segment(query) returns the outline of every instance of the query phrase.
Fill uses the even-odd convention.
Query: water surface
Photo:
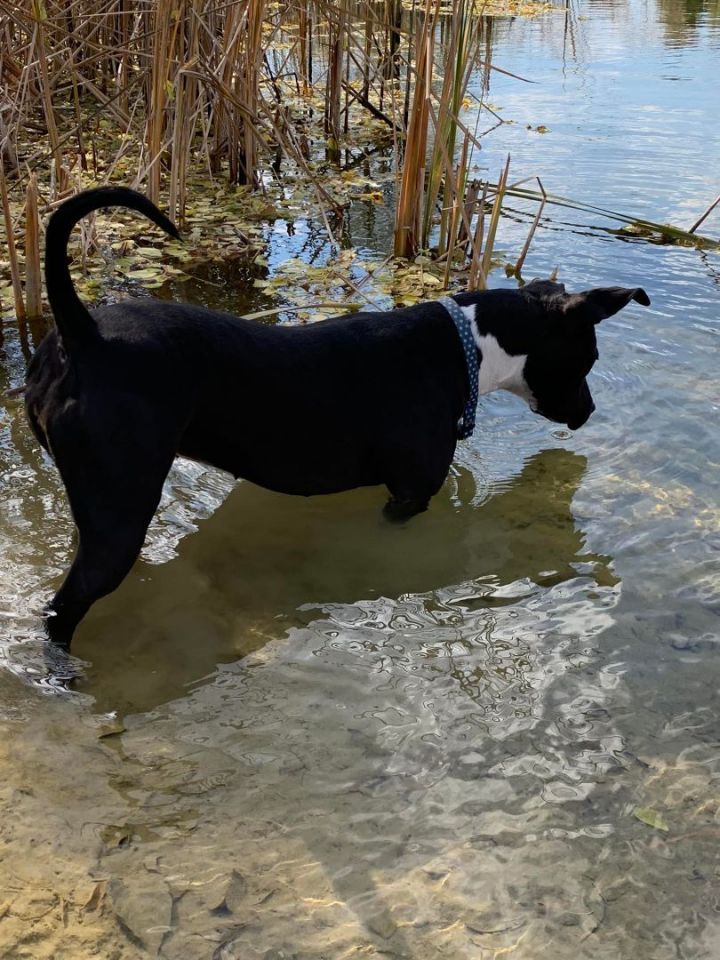
[[[266,960],[352,957],[650,960],[716,958],[720,949],[718,684],[720,511],[717,502],[720,261],[715,254],[615,237],[601,218],[555,210],[537,233],[525,273],[544,277],[555,267],[571,290],[602,284],[644,285],[653,308],[634,305],[599,328],[601,359],[591,377],[598,412],[575,436],[533,417],[510,395],[483,398],[474,439],[462,445],[450,477],[428,513],[397,529],[381,522],[382,490],[365,490],[307,501],[283,498],[185,461],[175,467],[141,560],[119,590],[94,608],[79,630],[74,650],[84,669],[72,695],[59,688],[46,659],[38,612],[68,561],[72,527],[54,467],[39,452],[15,401],[0,407],[0,569],[2,879],[0,938],[4,956]],[[532,21],[507,18],[493,23],[496,62],[535,83],[494,76],[489,97],[509,123],[485,139],[476,163],[493,174],[510,150],[516,178],[538,174],[551,192],[687,227],[717,194],[720,144],[715,76],[720,48],[720,10],[716,2],[586,2]],[[328,245],[313,228],[268,225],[270,269],[289,256],[328,257]],[[382,207],[357,205],[348,221],[350,239],[373,255],[387,251],[391,226]],[[249,311],[268,299],[219,273],[228,295],[203,282],[172,293]],[[11,322],[3,328],[0,392],[22,380],[26,349]],[[528,224],[520,207],[518,220],[503,223],[500,245],[518,251]],[[660,813],[669,829],[655,829],[633,813]],[[717,213],[703,229],[720,235]]]

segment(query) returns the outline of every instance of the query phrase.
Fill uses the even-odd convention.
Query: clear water
[[[716,695],[720,676],[720,510],[717,497],[720,262],[717,254],[616,238],[601,219],[556,210],[537,235],[525,273],[542,276],[558,265],[561,279],[573,290],[600,284],[644,285],[654,302],[649,310],[635,305],[602,326],[592,386],[598,410],[588,425],[572,437],[533,417],[512,396],[483,398],[475,438],[463,445],[450,478],[429,512],[399,530],[380,523],[381,490],[304,501],[280,497],[189,463],[178,463],[143,556],[123,586],[88,615],[73,649],[85,669],[73,695],[52,686],[38,617],[42,603],[68,561],[71,524],[54,467],[38,453],[16,401],[0,407],[0,656],[0,837],[0,944],[3,956],[264,960],[359,957],[649,960],[717,958],[720,948],[720,728]],[[486,138],[478,162],[493,174],[510,150],[516,178],[538,174],[549,191],[659,221],[689,225],[718,193],[720,8],[716,2],[589,2],[538,19],[495,22],[495,63],[535,81],[533,85],[495,75],[490,98],[512,122]],[[384,253],[390,232],[382,207],[357,206],[348,225],[353,243]],[[289,239],[280,225],[268,229],[271,265],[291,255],[327,256],[320,237],[301,228]],[[5,325],[0,391],[22,380],[23,349],[13,324]],[[507,221],[500,244],[518,250],[527,224]],[[225,304],[245,311],[265,304],[240,287]],[[207,300],[214,288],[202,283],[172,293]],[[650,826],[634,813],[662,815],[667,831]],[[717,212],[702,229],[720,236]]]

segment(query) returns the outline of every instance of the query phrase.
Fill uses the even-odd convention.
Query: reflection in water
[[[616,583],[606,557],[584,553],[583,538],[572,517],[571,501],[586,468],[586,458],[563,449],[549,449],[533,456],[515,479],[480,505],[459,496],[456,491],[473,478],[462,474],[444,486],[427,513],[400,527],[386,523],[378,513],[385,495],[378,488],[309,499],[280,496],[248,483],[239,484],[222,507],[200,526],[199,534],[182,540],[178,558],[159,567],[140,563],[117,592],[97,605],[79,630],[73,653],[90,661],[87,678],[79,687],[97,697],[99,709],[139,710],[182,694],[184,686],[211,671],[217,662],[237,659],[294,626],[305,624],[326,604],[348,604],[379,597],[395,598],[451,586],[456,600],[474,609],[508,603],[581,574],[604,586]]]
[[[664,28],[668,42],[674,46],[689,45],[697,43],[701,40],[698,33],[700,27],[709,21],[720,21],[720,0],[657,0],[659,19]]]

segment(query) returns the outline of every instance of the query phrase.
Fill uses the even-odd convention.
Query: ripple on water
[[[645,285],[654,303],[649,311],[635,305],[599,327],[600,359],[590,378],[598,412],[573,436],[532,416],[512,396],[483,398],[475,438],[460,448],[450,479],[427,514],[391,533],[376,519],[382,496],[375,491],[292,504],[187,461],[176,464],[143,556],[123,587],[95,609],[77,638],[81,662],[46,664],[38,613],[67,560],[72,528],[57,476],[28,433],[17,404],[0,410],[0,617],[4,665],[52,693],[75,666],[85,671],[74,696],[38,698],[2,673],[1,798],[8,909],[1,928],[14,949],[120,957],[140,941],[172,960],[340,956],[573,958],[579,960],[718,956],[716,839],[718,835],[718,511],[717,254],[620,240],[586,214],[556,213],[537,230],[527,272],[546,276],[556,265],[570,290],[610,284]],[[686,20],[681,6],[594,3],[588,19],[497,20],[498,62],[540,81],[532,86],[498,78],[492,92],[510,123],[483,141],[483,163],[495,171],[512,148],[515,177],[540,174],[546,189],[652,217],[691,223],[716,192],[717,140],[707,119],[707,63],[720,35],[708,12]],[[22,355],[10,329],[5,340],[12,383],[21,381]],[[520,250],[528,221],[503,223],[503,247]],[[634,814],[639,809],[660,813],[669,830],[655,829]],[[527,130],[525,123],[547,123],[546,137]],[[694,77],[693,85],[663,80],[666,75]]]

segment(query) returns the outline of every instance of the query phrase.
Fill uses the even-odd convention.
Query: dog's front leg
[[[391,496],[383,508],[383,515],[394,522],[406,520],[426,510],[432,497],[440,490],[447,476],[455,449],[455,436],[449,431],[438,428],[431,443],[432,432],[428,430],[417,444],[409,445],[403,437],[388,451],[388,475],[387,486]]]
[[[387,519],[393,521],[402,521],[407,520],[419,513],[423,512],[428,509],[429,502],[429,498],[419,499],[399,499],[391,496],[383,507],[383,516]]]

